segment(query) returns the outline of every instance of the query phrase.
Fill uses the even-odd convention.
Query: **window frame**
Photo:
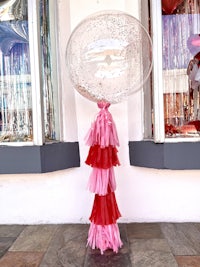
[[[28,11],[29,33],[30,55],[31,66],[32,88],[32,99],[33,107],[32,105],[33,113],[33,145],[41,145],[45,144],[44,119],[44,111],[43,106],[42,95],[43,87],[42,89],[41,58],[41,53],[40,30],[40,12],[38,12],[40,9],[40,1],[36,0],[28,0]],[[61,98],[59,82],[60,80],[58,71],[59,61],[57,41],[58,41],[58,31],[54,31],[54,38],[51,37],[51,42],[53,42],[53,54],[56,61],[56,68],[54,68],[52,72],[54,76],[52,82],[54,88],[57,82],[57,89],[56,93],[57,97],[57,115],[56,127],[58,136],[56,140],[52,140],[52,142],[56,142],[61,141],[61,137],[62,135],[60,131],[63,127],[60,125],[62,120],[61,117],[62,115],[61,108],[58,104],[61,102]],[[57,2],[53,0],[49,0],[49,9],[51,13],[52,18],[51,19],[50,27],[55,29],[55,22],[57,19]]]
[[[40,40],[40,19],[38,9],[39,11],[39,6],[40,2],[36,0],[34,1],[28,0],[28,15],[29,37],[30,54],[31,74],[32,95],[32,99],[33,133],[33,145],[42,145],[45,143],[44,130],[43,120],[44,118],[43,113],[42,90],[42,86],[41,63],[41,58],[40,54],[41,49]]]
[[[153,133],[154,132],[153,136],[155,144],[156,143],[162,143],[165,141],[164,122],[164,109],[163,92],[163,88],[162,57],[162,25],[161,0],[152,0],[150,1],[151,5],[151,11],[150,9],[151,19],[152,38],[153,46],[153,58],[154,62],[153,66],[152,75],[153,98],[154,122],[153,121],[154,129]]]

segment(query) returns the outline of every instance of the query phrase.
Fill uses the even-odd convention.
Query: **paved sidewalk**
[[[130,224],[119,224],[121,236],[124,245],[117,254],[108,249],[102,256],[99,250],[93,250],[90,248],[86,248],[87,237],[89,225],[83,224],[44,225],[29,225],[25,226],[17,225],[0,225],[0,267],[104,267],[196,267],[200,267],[200,224],[196,223],[132,223]]]

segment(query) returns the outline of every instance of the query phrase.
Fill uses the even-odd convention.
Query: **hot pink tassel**
[[[115,191],[116,189],[116,184],[114,170],[112,166],[111,168],[107,169],[93,168],[91,174],[89,178],[88,185],[88,189],[92,192],[99,195],[105,195],[107,194],[108,186],[109,186],[111,191]]]
[[[100,225],[96,225],[93,223],[91,223],[88,236],[88,240],[87,245],[88,245],[93,249],[97,248],[100,249],[101,253],[102,254],[103,254],[105,250],[110,249],[117,253],[119,248],[121,248],[123,244],[121,240],[120,235],[119,229],[117,224],[105,225],[104,226]]]
[[[96,144],[100,145],[101,149],[110,145],[115,146],[119,146],[119,141],[117,133],[116,126],[113,120],[111,113],[108,111],[109,103],[101,102],[99,102],[98,105],[101,109],[97,115],[96,119],[92,124],[85,138],[85,141],[88,146],[92,146]]]

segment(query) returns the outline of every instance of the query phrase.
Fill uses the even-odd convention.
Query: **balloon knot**
[[[108,109],[108,108],[110,105],[110,103],[102,100],[103,101],[99,101],[97,104],[100,109]]]

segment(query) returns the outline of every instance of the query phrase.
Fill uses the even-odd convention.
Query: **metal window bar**
[[[164,142],[165,138],[164,129],[164,115],[163,111],[164,109],[163,104],[164,106],[163,98],[162,75],[162,41],[161,43],[162,38],[161,15],[161,1],[159,0],[155,1],[151,0],[151,18],[152,28],[153,50],[154,65],[153,70],[153,76],[152,74],[154,92],[153,93],[153,107],[154,105],[153,112],[153,133],[154,141],[158,143],[160,143]]]

